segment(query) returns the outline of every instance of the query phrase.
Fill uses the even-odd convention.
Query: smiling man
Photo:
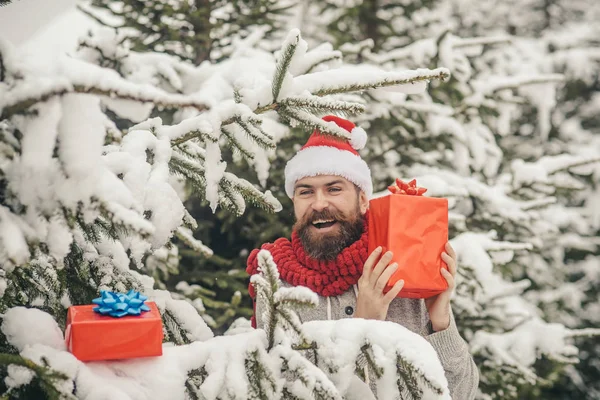
[[[449,268],[440,271],[449,284],[446,292],[425,300],[396,297],[403,287],[403,281],[399,281],[388,293],[383,292],[386,283],[398,266],[394,263],[390,264],[393,256],[391,252],[382,253],[380,248],[368,255],[368,226],[366,220],[370,198],[373,191],[370,170],[358,152],[366,144],[366,133],[349,121],[335,116],[325,116],[323,120],[335,124],[351,133],[351,140],[343,140],[314,131],[306,144],[288,163],[285,170],[285,187],[287,195],[292,199],[296,218],[291,239],[281,238],[261,246],[272,254],[285,286],[306,286],[319,295],[319,307],[300,311],[299,316],[303,322],[314,320],[335,320],[345,318],[360,318],[393,321],[425,337],[437,352],[446,373],[452,398],[462,400],[474,399],[477,390],[479,375],[467,345],[458,332],[451,309],[450,300],[457,268],[455,253],[448,242],[442,258]],[[257,255],[260,249],[256,249],[249,255],[247,271],[250,275],[258,273]],[[262,313],[264,305],[258,300],[252,322],[255,327],[263,328]],[[250,295],[255,298],[254,288],[250,286]]]

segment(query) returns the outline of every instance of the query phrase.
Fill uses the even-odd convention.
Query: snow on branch
[[[341,111],[350,114],[359,114],[365,111],[366,107],[362,104],[358,103],[353,103],[339,100],[308,95],[294,95],[286,97],[279,102],[280,106],[285,107],[301,109],[313,113],[328,113],[334,111]]]
[[[285,381],[282,393],[283,398],[288,399],[303,398],[307,390],[314,393],[316,398],[324,400],[342,400],[343,398],[335,386],[324,372],[297,351],[295,351],[289,347],[279,345],[274,348],[272,352],[273,355],[280,358],[285,369],[291,376],[291,379]],[[295,381],[300,381],[303,386],[297,385]]]
[[[591,337],[600,336],[600,328],[587,328],[583,329],[572,329],[568,335],[573,338],[580,337]]]
[[[549,175],[552,175],[565,170],[570,170],[579,167],[597,163],[600,163],[600,156],[576,156],[568,154],[563,154],[555,156],[541,158],[538,162],[545,167]]]
[[[509,44],[512,40],[510,36],[489,36],[485,37],[463,38],[457,38],[453,46],[454,48],[458,48],[478,46],[488,45],[495,44]]]
[[[281,90],[289,70],[298,45],[302,40],[300,36],[300,31],[297,29],[293,29],[288,35],[282,46],[281,55],[277,63],[273,80],[272,89],[272,93],[274,101],[277,101]]]
[[[342,52],[333,49],[330,44],[325,43],[307,52],[303,58],[298,64],[297,71],[297,75],[307,74],[312,72],[317,67],[326,63],[341,62],[342,58]]]
[[[577,350],[570,342],[572,331],[562,325],[554,323],[547,323],[538,318],[531,318],[511,331],[504,333],[491,333],[481,330],[477,331],[471,343],[471,349],[474,354],[487,353],[491,367],[506,365],[514,367],[524,378],[535,382],[538,378],[534,371],[534,363],[543,355],[549,358],[569,363],[578,363]],[[527,346],[522,345],[527,342]]]
[[[327,122],[306,111],[294,108],[280,108],[280,113],[294,120],[309,129],[317,129],[321,132],[330,134],[341,139],[350,138],[350,132],[343,129],[333,122]]]
[[[521,204],[521,209],[526,211],[531,210],[539,209],[542,208],[546,208],[550,205],[557,203],[558,199],[554,197],[546,197],[548,198],[536,199],[537,200],[523,201]]]
[[[208,107],[204,101],[196,99],[194,95],[184,95],[168,93],[149,84],[137,84],[121,77],[116,72],[76,59],[61,59],[57,61],[58,65],[52,76],[48,76],[48,72],[40,71],[31,72],[22,79],[18,79],[13,87],[4,89],[0,88],[0,120],[8,118],[13,115],[24,111],[35,104],[42,102],[56,96],[60,96],[70,93],[83,93],[134,101],[142,103],[153,103],[158,106],[169,108],[193,107],[199,110],[204,110]]]
[[[377,399],[388,400],[403,398],[421,398],[446,399],[450,398],[444,371],[433,348],[424,338],[397,324],[385,321],[377,321],[357,319],[343,319],[336,321],[313,321],[302,324],[305,339],[316,344],[316,365],[321,365],[335,385],[343,391],[349,386],[353,376],[358,372],[356,360],[361,358],[364,351],[370,346],[369,356],[374,368],[369,369],[374,376],[377,389]]]
[[[47,363],[42,360],[46,365],[40,365],[27,358],[12,354],[0,353],[0,365],[7,366],[7,375],[5,379],[6,385],[10,388],[17,388],[23,385],[30,383],[34,376],[39,380],[39,385],[49,399],[58,398],[67,400],[76,399],[72,394],[61,390],[62,382],[70,380],[66,374],[48,367]]]
[[[568,154],[558,154],[560,155],[545,156],[534,162],[526,162],[520,159],[514,160],[511,164],[511,169],[513,173],[512,184],[515,190],[525,187],[531,187],[535,184],[542,184],[553,188],[560,187],[566,187],[581,188],[581,184],[577,185],[577,182],[569,182],[565,176],[561,176],[560,173],[566,171],[570,172],[574,170],[586,174],[592,173],[592,168],[586,168],[600,162],[600,156],[579,156]]]
[[[483,81],[473,81],[473,85],[477,92],[480,92],[485,95],[490,95],[496,92],[507,89],[517,89],[528,85],[551,84],[562,83],[565,79],[564,75],[558,74],[540,74],[538,75],[526,75],[510,77],[490,77]]]
[[[373,70],[367,74],[365,68],[342,68],[326,71],[318,72],[297,77],[294,80],[294,84],[307,90],[313,94],[319,96],[358,91],[394,86],[399,90],[404,90],[409,93],[420,92],[425,90],[424,84],[434,79],[445,80],[449,78],[450,74],[447,68],[438,68],[433,70],[427,69],[421,69],[398,72],[393,72],[378,70]]]
[[[276,333],[280,326],[284,329],[292,329],[297,336],[302,337],[301,323],[293,308],[304,307],[312,307],[318,305],[318,300],[317,295],[308,289],[303,287],[285,288],[280,288],[279,273],[276,265],[270,253],[265,250],[261,250],[257,256],[260,275],[253,275],[250,282],[255,285],[257,297],[264,301],[265,307],[263,318],[265,322],[265,328],[268,344],[267,349],[270,351],[278,341]]]
[[[210,257],[214,254],[213,251],[199,240],[193,237],[193,232],[189,229],[181,226],[176,229],[176,233],[177,237],[193,250],[201,254],[206,257]]]

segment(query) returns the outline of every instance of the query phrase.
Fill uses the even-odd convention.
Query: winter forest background
[[[289,307],[313,301],[309,293],[274,292],[278,283],[268,257],[263,258],[265,276],[258,284],[272,303],[277,328],[267,333],[248,327],[252,309],[244,263],[251,249],[290,233],[294,214],[283,187],[283,167],[327,112],[349,117],[370,135],[363,155],[373,170],[376,192],[383,193],[394,178],[415,178],[431,195],[450,199],[451,242],[459,255],[459,277],[453,304],[456,320],[481,372],[478,399],[600,399],[600,126],[600,2],[593,0],[238,0],[107,0],[43,2],[21,0],[0,8],[0,348],[0,398],[157,399],[343,399],[360,398],[361,356],[378,378],[378,398],[447,398],[443,374],[423,343],[402,330],[383,325],[378,328],[401,340],[393,344],[354,324],[355,341],[344,345],[328,339],[348,329],[338,324],[296,324]],[[122,291],[141,290],[160,306],[165,329],[165,354],[157,359],[83,364],[66,352],[62,336],[68,306],[89,303],[103,289]],[[302,349],[309,342],[321,361],[313,365]],[[70,31],[64,12],[81,23]],[[76,46],[55,46],[66,38]]]

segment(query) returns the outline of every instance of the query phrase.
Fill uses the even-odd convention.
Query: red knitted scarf
[[[368,255],[368,225],[365,219],[364,232],[358,240],[340,252],[335,260],[327,261],[313,259],[306,254],[297,233],[293,232],[291,241],[285,238],[278,239],[273,243],[266,243],[261,248],[270,252],[277,267],[282,280],[294,286],[304,286],[324,297],[341,295],[357,282],[362,274],[363,267]],[[246,272],[251,275],[258,273],[258,264],[257,255],[261,249],[255,249],[249,254]],[[249,288],[250,297],[254,300],[256,295],[254,287],[250,283]],[[252,319],[252,326],[256,327],[255,315]]]

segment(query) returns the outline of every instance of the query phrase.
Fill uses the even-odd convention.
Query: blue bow
[[[117,293],[103,290],[100,298],[93,299],[92,303],[99,305],[92,310],[103,315],[109,315],[113,317],[122,317],[128,315],[140,315],[142,311],[150,311],[150,308],[143,303],[148,298],[135,290],[131,290],[126,294]]]

